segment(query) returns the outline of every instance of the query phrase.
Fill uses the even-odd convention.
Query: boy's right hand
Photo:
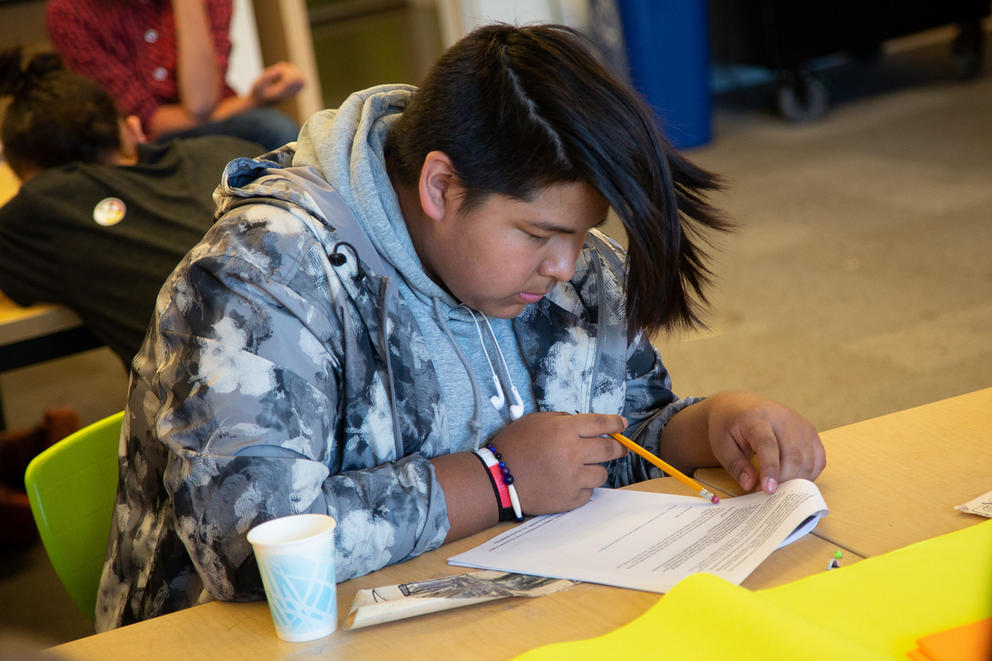
[[[627,423],[622,416],[599,414],[569,414],[557,412],[540,412],[527,415],[507,426],[492,439],[491,443],[500,453],[514,477],[514,484],[524,512],[529,516],[570,510],[587,503],[594,488],[603,486],[608,476],[604,463],[624,456],[627,452],[626,448],[605,435],[611,433],[623,433]]]

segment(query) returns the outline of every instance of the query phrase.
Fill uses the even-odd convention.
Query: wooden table
[[[308,659],[330,654],[333,658],[364,659],[405,650],[411,658],[447,658],[504,659],[546,643],[578,639],[605,633],[641,615],[661,597],[657,594],[582,583],[567,591],[541,597],[507,599],[352,631],[340,630],[326,638],[308,643],[285,644],[276,637],[266,602],[238,604],[214,602],[59,646],[56,650],[70,659],[211,659],[235,656],[241,661],[279,659]],[[504,524],[408,561],[338,585],[339,619],[343,621],[357,590],[465,572],[465,568],[446,565],[446,558],[479,544],[513,524]],[[782,584],[825,569],[836,546],[810,535],[775,553],[744,582],[746,587],[757,588]],[[646,490],[691,495],[691,491],[670,477],[638,485]],[[453,654],[453,645],[463,653]],[[857,560],[845,557],[845,563]]]
[[[818,482],[832,511],[812,534],[775,553],[742,584],[751,589],[771,587],[825,570],[837,546],[876,553],[982,521],[978,517],[960,515],[951,508],[991,488],[992,467],[987,448],[992,427],[992,388],[983,391],[833,430],[824,434],[830,466]],[[342,631],[310,643],[291,644],[278,641],[265,602],[241,604],[215,602],[62,645],[54,649],[67,659],[207,659],[234,657],[240,659],[373,658],[377,655],[400,654],[414,658],[454,658],[505,659],[543,644],[591,637],[611,631],[642,614],[660,597],[655,594],[582,583],[569,590],[534,599],[508,599],[354,631]],[[465,569],[447,566],[446,558],[480,543],[512,524],[504,524],[415,559],[338,585],[339,615],[343,621],[357,589],[459,573]],[[689,493],[680,483],[668,478],[637,485],[643,489],[672,493]],[[704,476],[728,487],[726,474],[708,470]],[[863,557],[848,549],[841,561],[847,565]]]
[[[37,304],[25,307],[16,304],[0,291],[0,372],[14,369],[45,360],[60,357],[74,352],[101,346],[83,325],[82,320],[71,310],[63,306],[50,304]]]

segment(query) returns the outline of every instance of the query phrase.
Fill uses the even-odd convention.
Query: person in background
[[[0,290],[21,306],[41,302],[59,303],[74,310],[99,341],[111,348],[127,368],[142,342],[159,289],[169,273],[212,224],[215,211],[212,195],[225,164],[238,157],[258,155],[265,150],[257,144],[227,136],[208,136],[148,144],[135,115],[122,117],[108,94],[94,81],[64,69],[55,53],[36,53],[24,68],[20,48],[0,53],[0,94],[11,97],[0,131],[4,157],[22,184],[16,195],[0,208]]]
[[[4,158],[22,183],[16,195],[0,208],[0,291],[22,306],[45,301],[73,308],[96,338],[111,348],[127,368],[143,339],[159,289],[169,273],[212,223],[215,214],[212,194],[222,169],[232,159],[264,152],[260,145],[232,137],[208,136],[146,145],[137,117],[120,117],[112,99],[96,82],[63,69],[55,53],[36,54],[24,68],[20,49],[15,48],[0,53],[0,95],[11,97],[0,130]],[[69,407],[48,407],[41,422],[33,428],[0,430],[0,512],[5,523],[0,534],[0,544],[25,544],[37,538],[24,489],[24,471],[30,459],[80,426],[79,416]]]
[[[305,83],[299,69],[289,62],[279,62],[264,69],[247,94],[239,95],[225,82],[231,48],[229,33],[233,0],[51,0],[46,8],[46,25],[53,44],[69,69],[98,81],[111,95],[123,114],[138,116],[144,134],[153,141],[170,137],[221,134],[237,136],[273,149],[296,139],[299,128],[296,122],[272,105],[295,95]]]
[[[339,109],[317,112],[305,123],[298,141],[255,161],[231,162],[217,194],[219,220],[170,276],[159,295],[153,322],[133,368],[122,439],[117,500],[95,616],[100,631],[212,600],[263,599],[263,587],[246,534],[254,525],[281,516],[314,511],[335,516],[335,568],[339,582],[405,560],[506,520],[573,509],[587,502],[596,486],[621,487],[662,473],[605,434],[622,433],[686,473],[703,466],[724,466],[743,488],[775,491],[780,480],[818,477],[826,462],[823,445],[810,422],[784,405],[750,393],[727,391],[707,397],[679,397],[650,337],[658,330],[697,323],[707,277],[706,238],[729,225],[706,200],[720,181],[670,148],[645,100],[598,65],[581,34],[562,26],[486,25],[472,32],[445,51],[420,86],[382,85],[352,94]],[[627,252],[597,229],[613,208],[630,241]],[[488,471],[501,458],[509,476]]]

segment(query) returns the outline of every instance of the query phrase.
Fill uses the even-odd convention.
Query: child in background
[[[23,183],[15,196],[0,208],[0,289],[17,304],[58,303],[74,310],[98,340],[110,347],[128,368],[143,339],[158,291],[168,274],[213,223],[215,209],[212,196],[220,172],[232,158],[257,155],[265,150],[259,145],[228,136],[208,136],[148,145],[136,117],[120,115],[111,97],[94,81],[66,70],[54,53],[37,53],[25,65],[17,48],[0,53],[0,96],[11,96],[0,130],[5,159]]]
[[[248,93],[240,96],[225,82],[232,45],[229,33],[233,10],[232,0],[51,0],[46,7],[46,25],[53,44],[71,70],[96,80],[114,99],[123,114],[139,117],[143,131],[152,140],[218,134],[235,136],[273,149],[296,139],[299,126],[273,105],[294,96],[306,82],[295,64],[280,61],[266,68],[256,79]]]
[[[264,597],[246,533],[256,523],[287,514],[318,511],[336,517],[336,575],[340,581],[404,560],[516,516],[513,492],[524,515],[564,511],[584,504],[598,486],[620,487],[661,473],[605,435],[620,431],[683,471],[722,464],[744,489],[774,490],[780,480],[817,477],[826,463],[822,443],[811,424],[789,408],[753,394],[726,391],[706,398],[676,396],[650,335],[660,329],[697,323],[706,278],[704,237],[727,226],[706,201],[718,180],[670,149],[645,102],[592,59],[580,34],[560,26],[490,25],[473,31],[443,54],[420,87],[386,85],[355,93],[340,107],[310,117],[296,143],[257,160],[239,159],[228,166],[217,198],[223,215],[164,285],[148,336],[135,362],[125,422],[116,513],[97,605],[98,630],[126,624],[212,599],[244,600]],[[627,252],[597,230],[611,207],[623,224],[630,244]],[[510,475],[498,483],[485,464],[500,457]]]

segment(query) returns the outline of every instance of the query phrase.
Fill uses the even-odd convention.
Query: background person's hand
[[[253,98],[261,105],[273,104],[291,97],[301,90],[305,82],[301,71],[291,62],[280,61],[266,68],[254,82],[251,93]]]

